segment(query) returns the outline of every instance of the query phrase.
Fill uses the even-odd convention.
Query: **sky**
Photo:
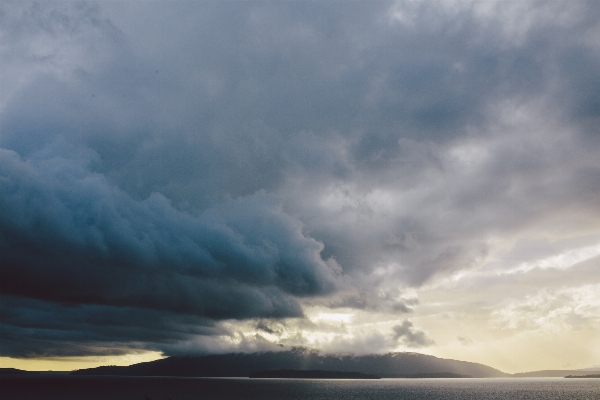
[[[596,1],[231,1],[114,1],[103,2],[5,1],[0,2],[0,361],[1,367],[66,370],[106,364],[123,365],[175,355],[278,350],[301,346],[329,353],[359,354],[407,351],[482,363],[508,372],[600,366],[600,3]]]

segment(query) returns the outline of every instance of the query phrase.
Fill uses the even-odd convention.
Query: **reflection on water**
[[[408,399],[415,400],[430,399],[539,399],[543,400],[600,399],[600,379],[528,378],[482,379],[384,379],[375,381],[367,380],[305,380],[283,379],[207,378],[139,377],[64,377],[0,377],[0,399],[5,400],[53,399],[70,400],[143,400],[146,395],[153,400],[199,400],[212,399],[227,400],[240,399],[289,400],[308,399],[325,400],[342,399],[346,400],[371,399],[375,400]]]

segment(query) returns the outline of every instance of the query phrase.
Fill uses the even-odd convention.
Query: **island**
[[[588,375],[570,375],[564,377],[566,378],[600,378],[600,374],[592,374]]]
[[[303,370],[282,369],[278,370],[269,370],[252,372],[249,376],[249,378],[283,378],[306,379],[380,379],[380,377],[374,375],[358,372],[336,371],[314,370]]]

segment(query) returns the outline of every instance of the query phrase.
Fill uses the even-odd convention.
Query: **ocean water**
[[[133,377],[70,377],[66,376],[10,377],[0,377],[0,400],[30,400],[144,400],[146,396],[153,400],[203,400],[208,399],[231,400],[235,399],[294,400],[304,399],[325,400],[389,400],[396,399],[419,400],[475,399],[480,400],[502,399],[511,400],[526,399],[555,400],[588,399],[600,400],[600,379],[571,378],[522,378],[478,379],[392,379],[370,380],[317,380],[283,379],[213,378]]]

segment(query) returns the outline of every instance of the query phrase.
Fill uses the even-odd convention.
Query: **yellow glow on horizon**
[[[462,344],[455,340],[447,338],[443,344],[434,349],[433,355],[439,357],[481,363],[508,373],[516,373],[540,370],[571,370],[589,367],[597,363],[600,352],[597,347],[600,342],[596,337],[597,331],[589,328],[570,332],[566,335],[558,335],[547,332],[520,332],[514,336],[494,338],[489,332],[481,331],[470,343]]]
[[[143,362],[153,361],[165,357],[159,352],[154,351],[117,356],[96,356],[74,357],[31,358],[22,358],[0,357],[0,367],[5,368],[13,368],[30,371],[71,371],[79,369],[90,368],[109,365],[126,366]]]

